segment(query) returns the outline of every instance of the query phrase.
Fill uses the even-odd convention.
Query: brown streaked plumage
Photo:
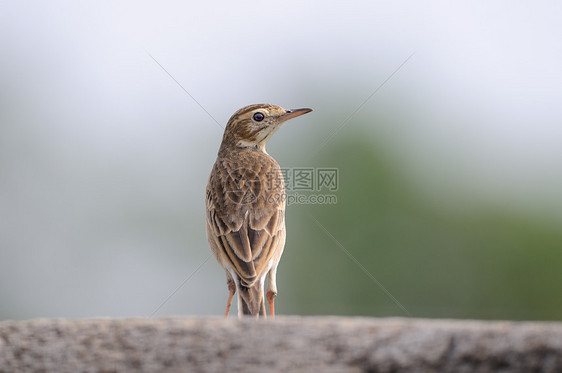
[[[265,316],[264,285],[266,275],[268,275],[267,296],[271,315],[274,316],[274,300],[277,294],[276,279],[276,271],[285,243],[285,194],[284,181],[279,165],[265,150],[266,143],[283,122],[311,111],[311,109],[286,110],[278,106],[266,104],[258,104],[245,107],[235,112],[227,124],[217,158],[210,175],[206,191],[207,229],[207,237],[214,256],[226,272],[229,294],[225,315],[228,315],[233,296],[238,289],[238,315]]]

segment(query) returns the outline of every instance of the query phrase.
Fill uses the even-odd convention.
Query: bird
[[[227,123],[217,157],[210,173],[206,190],[206,228],[208,243],[215,258],[226,272],[228,295],[225,317],[228,317],[234,295],[237,293],[238,315],[241,318],[246,316],[266,318],[264,294],[265,277],[268,277],[266,297],[269,305],[270,317],[275,318],[274,301],[277,295],[276,273],[279,262],[284,249],[286,236],[285,219],[286,196],[283,175],[280,167],[276,160],[267,153],[266,146],[268,141],[284,122],[313,111],[309,108],[287,110],[277,105],[265,104],[253,104],[245,107],[235,112]]]

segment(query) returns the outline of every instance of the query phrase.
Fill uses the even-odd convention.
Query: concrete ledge
[[[205,372],[484,372],[562,372],[562,323],[496,322],[408,319],[385,319],[322,317],[309,318],[285,317],[264,321],[190,317],[157,319],[91,319],[85,320],[45,319],[16,322],[0,322],[0,372],[178,372],[182,371]]]

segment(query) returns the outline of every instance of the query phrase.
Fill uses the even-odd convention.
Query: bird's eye
[[[257,112],[253,115],[253,119],[258,122],[261,122],[265,118],[264,114],[260,112]]]

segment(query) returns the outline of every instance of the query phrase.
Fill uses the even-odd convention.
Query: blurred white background
[[[338,2],[248,2],[2,1],[0,10],[0,320],[45,317],[142,316],[179,314],[222,314],[227,294],[223,272],[212,258],[166,302],[162,304],[209,255],[204,230],[204,188],[222,136],[222,128],[153,61],[152,56],[223,126],[234,111],[250,103],[268,102],[288,108],[311,107],[315,112],[294,123],[288,123],[271,141],[268,150],[282,165],[299,166],[331,137],[330,143],[354,128],[356,118],[374,118],[369,129],[374,143],[391,138],[382,145],[414,175],[418,187],[430,198],[442,199],[452,209],[465,209],[477,203],[493,203],[562,218],[562,42],[562,5],[558,2],[394,2],[390,1]],[[396,72],[368,101],[364,102],[392,73]],[[393,116],[379,127],[377,116]],[[344,128],[330,136],[359,107]]]

